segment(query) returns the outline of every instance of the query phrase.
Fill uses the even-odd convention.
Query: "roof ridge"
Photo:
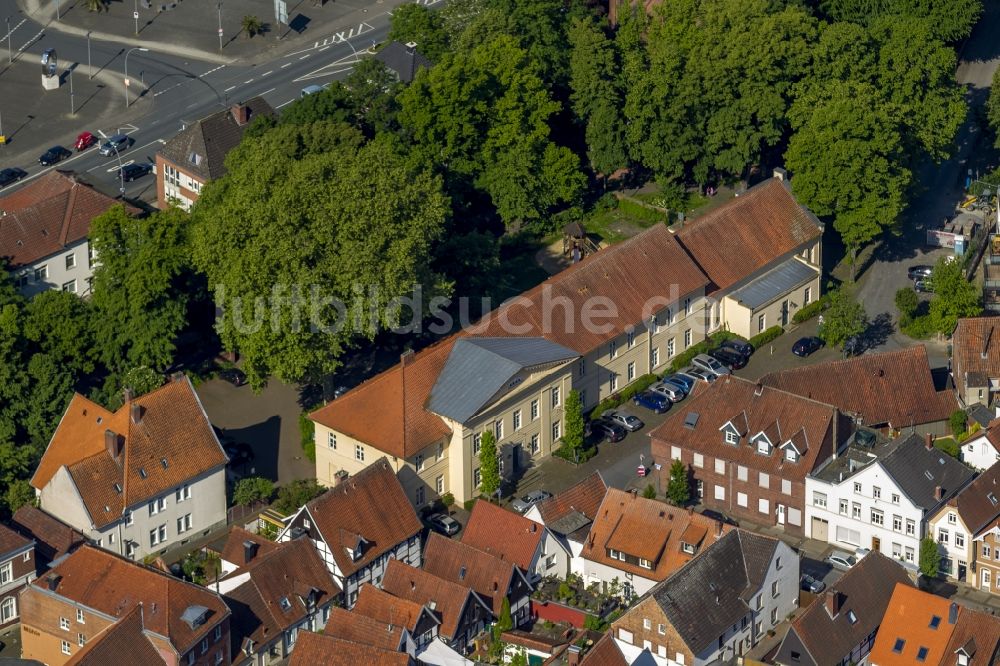
[[[59,241],[60,246],[65,246],[71,220],[79,188],[79,183],[74,181],[69,190],[67,206],[63,218],[60,230]]]

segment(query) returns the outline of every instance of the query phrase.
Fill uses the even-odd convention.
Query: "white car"
[[[610,411],[603,414],[604,418],[625,428],[631,432],[637,431],[646,425],[638,417],[623,411]]]
[[[858,560],[854,556],[844,552],[836,551],[825,558],[825,561],[833,567],[845,571],[849,570],[856,565]]]
[[[692,359],[692,365],[695,367],[711,373],[717,376],[721,376],[731,374],[730,369],[716,359],[706,354],[699,354]]]
[[[683,399],[684,393],[679,386],[664,382],[659,382],[649,387],[648,390],[666,397],[672,402],[676,403]]]

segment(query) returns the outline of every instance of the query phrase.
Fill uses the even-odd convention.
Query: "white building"
[[[525,517],[541,524],[555,537],[569,554],[568,571],[576,576],[583,576],[584,562],[582,555],[587,536],[608,488],[599,471],[583,479],[564,491],[533,506],[525,513]]]
[[[979,431],[967,439],[962,445],[960,451],[960,456],[963,462],[980,470],[986,470],[993,466],[1000,458],[1000,418],[990,423],[989,427]]]
[[[914,434],[904,440],[878,441],[856,435],[849,448],[806,478],[806,537],[831,543],[851,552],[858,547],[867,548],[910,563],[916,563],[919,553],[919,542],[925,532],[925,519],[972,480],[974,473],[964,465],[929,444],[930,440]]]

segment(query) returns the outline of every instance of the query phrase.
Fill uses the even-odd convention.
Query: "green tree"
[[[954,411],[949,418],[949,424],[953,434],[956,438],[964,433],[968,426],[968,416],[963,410],[959,409]]]
[[[279,125],[296,125],[305,126],[322,121],[333,123],[355,123],[356,115],[355,103],[351,93],[341,81],[335,81],[319,92],[302,97],[283,109],[279,121]],[[302,145],[309,137],[305,129],[300,135],[281,135],[288,137],[295,137],[297,151],[305,150]],[[248,130],[248,135],[254,128],[253,124]],[[312,152],[321,152],[313,146]]]
[[[290,515],[314,498],[324,493],[327,489],[318,483],[316,479],[296,479],[279,488],[273,507],[285,515]]]
[[[564,408],[564,428],[562,441],[567,450],[575,452],[580,450],[584,444],[585,428],[581,398],[578,391],[574,389],[568,393]]]
[[[432,247],[442,233],[449,206],[437,177],[418,166],[386,135],[362,146],[360,133],[342,125],[320,122],[305,126],[279,126],[254,142],[241,144],[227,156],[228,174],[205,187],[194,213],[193,254],[196,266],[206,274],[222,314],[217,326],[224,346],[245,356],[244,369],[252,386],[258,391],[272,373],[287,382],[318,381],[338,368],[344,348],[399,323],[410,312],[394,306],[420,284],[423,293],[413,318],[419,323],[433,297],[448,294],[449,288],[429,267]]]
[[[994,133],[995,145],[1000,149],[1000,67],[995,72],[992,80],[991,91],[987,103],[987,119]]]
[[[947,41],[958,41],[968,36],[979,17],[983,9],[981,0],[822,0],[820,6],[824,12],[837,21],[867,24],[884,19],[899,20],[904,18],[919,19],[933,30],[935,38]]]
[[[818,335],[830,346],[839,347],[852,337],[859,335],[866,330],[868,322],[866,313],[862,304],[855,301],[842,289],[832,293],[828,307],[824,315],[824,323],[819,327]]]
[[[36,497],[35,492],[27,479],[17,479],[10,484],[5,491],[1,502],[6,505],[7,510],[11,515],[24,505],[34,505],[36,501]]]
[[[388,39],[398,41],[405,44],[412,42],[417,44],[417,50],[433,62],[439,61],[449,49],[448,33],[445,31],[443,19],[438,11],[433,11],[423,5],[415,3],[406,3],[394,9],[391,18]]]
[[[656,490],[654,486],[650,483],[643,489],[642,496],[647,499],[656,499]]]
[[[369,137],[381,132],[395,131],[398,107],[396,96],[401,87],[399,80],[382,62],[373,58],[362,58],[355,67],[344,83],[350,92],[355,112],[355,122]]]
[[[919,550],[919,569],[921,574],[927,578],[936,578],[938,574],[939,570],[941,556],[938,547],[932,536],[929,535],[921,540]]]
[[[482,495],[491,501],[499,490],[501,481],[499,469],[499,457],[495,438],[492,430],[487,430],[482,433],[479,452],[480,472],[480,484],[479,489]]]
[[[687,469],[683,462],[679,460],[674,460],[671,464],[669,472],[669,480],[666,495],[667,499],[673,504],[677,506],[683,506],[690,500],[690,486]]]
[[[233,493],[233,502],[238,505],[243,506],[248,506],[260,500],[269,501],[274,494],[274,484],[268,479],[260,477],[245,477],[236,482]]]
[[[7,516],[25,503],[22,500],[25,495],[30,495],[30,500],[35,496],[30,484],[25,490],[25,486],[37,460],[31,447],[14,445],[12,442],[0,440],[0,488],[4,489],[0,499],[0,515],[6,512]]]
[[[95,371],[96,365],[95,341],[92,323],[93,314],[89,302],[70,292],[50,290],[37,295],[24,305],[24,335],[34,348],[53,357],[59,364],[71,371],[74,378],[78,379]]]
[[[981,293],[976,284],[967,280],[961,264],[952,257],[938,259],[932,273],[931,282],[933,286],[934,296],[930,302],[929,313],[934,328],[939,334],[948,335],[953,331],[959,318],[979,316],[982,312]]]
[[[241,21],[241,28],[246,34],[248,38],[251,38],[258,34],[261,34],[263,29],[263,25],[260,19],[254,15],[244,15]]]
[[[911,318],[916,312],[920,301],[914,289],[910,287],[903,287],[896,292],[895,297],[895,304],[900,314],[901,320]]]
[[[128,389],[136,397],[149,393],[162,385],[164,381],[163,375],[146,366],[138,366],[129,369],[122,375],[121,382],[121,390]]]
[[[495,628],[497,636],[513,628],[513,622],[509,600],[506,596],[504,596],[501,607],[501,611],[496,623]]]

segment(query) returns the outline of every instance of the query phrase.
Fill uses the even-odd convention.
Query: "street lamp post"
[[[135,23],[135,34],[138,35],[138,8],[137,1],[139,0],[134,0],[134,10],[133,15]]]
[[[222,1],[217,3],[218,15],[218,28],[219,48],[220,52],[223,48],[223,39],[222,16],[222,9],[223,5]]]
[[[132,51],[148,52],[148,48],[140,47],[133,47],[127,51],[124,60],[124,85],[126,108],[128,108],[130,104],[129,96],[128,92],[129,82],[127,70],[127,60]]]
[[[57,17],[57,20],[61,20],[60,11],[60,0],[55,0]]]
[[[9,64],[12,64],[12,37],[10,27],[10,19],[9,15],[6,19],[8,50]]]
[[[73,83],[73,70],[75,67],[69,69],[70,98],[71,104],[71,115],[75,115],[75,103]]]
[[[92,80],[93,74],[91,59],[91,52],[90,43],[91,31],[86,32],[87,44],[88,66],[88,78]]]

